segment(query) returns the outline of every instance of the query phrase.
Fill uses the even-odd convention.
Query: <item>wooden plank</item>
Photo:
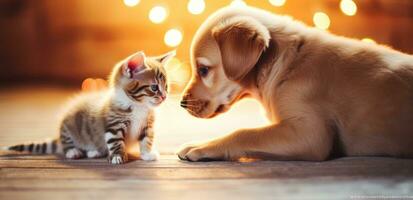
[[[278,188],[281,184],[286,186],[299,185],[318,185],[339,184],[344,185],[350,183],[358,184],[374,180],[360,180],[356,181],[352,180],[343,180],[337,181],[333,179],[323,178],[307,178],[305,179],[291,179],[287,180],[283,179],[259,179],[237,180],[232,179],[220,180],[150,180],[132,179],[110,180],[72,180],[74,179],[60,180],[40,179],[34,180],[24,179],[20,180],[18,179],[10,180],[6,183],[4,182],[0,182],[0,191],[11,190],[19,190],[21,191],[28,190],[81,190],[116,189],[122,190],[141,189],[150,189],[151,185],[158,184],[167,187],[176,187],[178,184],[181,187],[190,187],[197,188],[199,187],[215,189],[228,185],[241,187],[250,186],[255,186],[259,185],[263,186],[267,185],[271,185]],[[412,179],[408,181],[401,181],[397,183],[393,183],[394,186],[399,185],[404,185],[412,183]],[[385,179],[374,179],[378,185],[380,184],[389,183]],[[409,188],[411,192],[413,188]]]
[[[246,167],[220,168],[180,168],[172,167],[170,168],[102,168],[68,169],[27,168],[4,168],[0,170],[0,176],[3,181],[11,179],[75,179],[79,180],[90,179],[94,179],[115,180],[128,178],[150,180],[176,180],[199,179],[262,179],[270,179],[274,178],[281,179],[307,178],[316,177],[335,178],[338,180],[345,179],[375,178],[386,177],[390,179],[401,180],[412,179],[411,173],[407,174],[398,172],[397,174],[386,171],[383,173],[379,170],[361,170],[355,171],[351,170],[329,169],[319,169],[297,170],[279,167],[266,167],[250,168]],[[366,171],[374,171],[369,173]]]
[[[201,168],[218,167],[276,167],[293,169],[321,169],[325,168],[344,169],[349,169],[349,171],[359,168],[377,168],[383,172],[387,170],[392,171],[396,171],[406,173],[413,173],[413,159],[405,159],[385,157],[351,157],[336,159],[324,162],[287,161],[267,161],[245,162],[193,162],[181,161],[174,155],[162,155],[160,160],[152,162],[150,162],[139,160],[133,160],[124,165],[118,166],[109,165],[105,159],[90,159],[68,160],[53,156],[21,155],[23,154],[9,156],[4,154],[0,154],[0,168],[37,168],[41,167],[54,168],[78,168],[97,167],[101,166],[105,167],[122,168],[147,167],[169,167],[192,168],[197,167]]]
[[[246,163],[234,162],[217,162],[197,163],[185,162],[177,160],[174,156],[163,156],[160,161],[155,162],[133,161],[124,165],[114,166],[107,163],[105,159],[79,160],[72,161],[64,160],[41,160],[33,159],[23,160],[19,159],[13,160],[0,160],[0,178],[4,180],[7,179],[14,179],[31,178],[36,179],[40,178],[49,179],[115,179],[127,178],[167,180],[204,179],[219,179],[252,178],[266,179],[273,178],[282,178],[286,179],[297,178],[320,177],[353,178],[386,177],[398,177],[404,179],[413,178],[413,160],[406,159],[384,158],[347,158],[334,160],[326,162],[297,162],[263,161]]]
[[[79,180],[88,179],[98,179],[113,180],[133,178],[134,179],[157,180],[175,180],[198,179],[229,179],[252,178],[273,178],[282,176],[281,172],[275,172],[270,169],[262,170],[256,172],[252,170],[248,170],[240,168],[193,168],[190,170],[183,168],[137,168],[133,169],[119,168],[120,167],[114,169],[102,168],[78,169],[46,169],[42,168],[34,169],[29,169],[3,168],[0,172],[0,176],[2,180],[13,179],[75,179]]]
[[[8,188],[0,188],[0,199],[33,199],[34,196],[38,199],[88,199],[92,198],[97,199],[166,199],[244,199],[349,199],[353,195],[377,195],[380,190],[380,194],[391,195],[409,195],[412,191],[411,182],[392,183],[385,180],[376,180],[376,184],[368,184],[370,180],[350,181],[341,181],[321,179],[287,180],[258,180],[254,179],[248,180],[201,180],[179,181],[174,180],[170,181],[152,181],[128,179],[129,180],[116,180],[110,181],[94,180],[90,181],[68,180],[40,180],[24,182],[15,180],[11,181]]]

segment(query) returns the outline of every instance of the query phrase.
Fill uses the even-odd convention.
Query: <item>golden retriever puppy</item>
[[[215,160],[236,160],[242,157],[263,159],[322,161],[337,156],[390,156],[413,157],[413,56],[402,53],[380,45],[364,43],[357,40],[336,36],[330,33],[309,27],[288,17],[280,16],[255,8],[224,8],[211,15],[201,26],[194,37],[191,49],[192,79],[187,87],[181,103],[192,115],[202,118],[210,118],[229,109],[232,104],[246,96],[255,98],[262,103],[272,124],[267,127],[239,130],[227,136],[200,144],[187,145],[178,152],[179,159],[192,161]]]

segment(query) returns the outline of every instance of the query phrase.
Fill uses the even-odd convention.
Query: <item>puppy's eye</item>
[[[157,92],[159,89],[158,85],[154,85],[156,84],[150,86],[150,87],[153,92]]]
[[[205,66],[201,66],[200,68],[199,66],[198,72],[201,77],[206,77],[208,75],[209,69],[209,68]]]

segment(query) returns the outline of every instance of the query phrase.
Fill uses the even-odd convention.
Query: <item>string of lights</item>
[[[168,10],[166,6],[155,5],[149,12],[148,16],[151,22],[155,24],[160,24],[165,21],[168,17]],[[171,47],[175,47],[179,46],[183,39],[183,34],[181,30],[177,28],[171,28],[165,32],[164,41],[167,46]],[[320,11],[316,11],[313,15],[313,22],[315,27],[324,30],[328,30],[332,22],[328,14],[324,12]],[[340,0],[339,7],[343,14],[349,16],[355,16],[358,10],[356,2],[353,0]],[[207,5],[204,0],[188,0],[187,7],[188,12],[194,15],[198,15],[204,12]],[[247,6],[247,3],[243,0],[232,0],[229,6],[240,7]],[[269,0],[270,4],[276,7],[280,7],[284,6],[287,2],[287,0]],[[137,6],[140,2],[140,0],[123,0],[124,4],[129,7],[133,7]],[[376,43],[373,39],[369,38],[364,38],[360,41],[371,43]]]

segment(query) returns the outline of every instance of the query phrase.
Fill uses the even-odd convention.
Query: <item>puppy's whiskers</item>
[[[184,100],[187,102],[197,102],[199,100]]]
[[[199,116],[198,115],[195,111],[190,110],[192,109],[187,109],[187,111],[191,114],[195,116]]]
[[[187,104],[181,104],[181,106],[184,106],[186,108],[193,108],[197,109],[201,107],[200,106]]]
[[[185,99],[186,102],[193,102],[198,101],[200,100],[194,99]]]

